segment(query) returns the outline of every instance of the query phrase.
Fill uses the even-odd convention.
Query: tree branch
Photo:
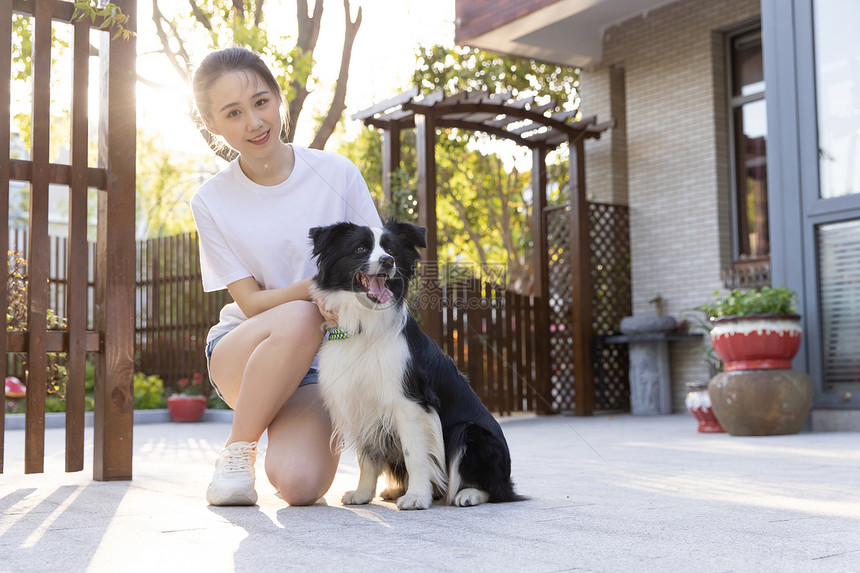
[[[310,147],[317,149],[322,149],[336,127],[346,107],[345,102],[352,48],[358,31],[361,25],[362,13],[360,5],[355,20],[351,21],[349,0],[344,0],[345,20],[345,34],[340,69],[331,105]]]
[[[308,0],[297,0],[297,11],[298,34],[296,47],[300,57],[312,57],[318,39],[323,9],[323,0],[316,0],[312,17],[308,15]],[[296,126],[305,101],[309,93],[307,86],[308,78],[299,78],[294,75],[290,83],[293,95],[288,105],[289,128],[287,138],[290,143],[294,140]]]
[[[264,0],[258,0],[255,7],[254,16],[254,26],[258,28],[262,20]]]
[[[211,32],[212,28],[211,22],[207,15],[201,10],[194,0],[189,0],[189,4],[191,8],[193,15],[198,22],[207,30]]]
[[[157,0],[152,0],[152,19],[155,25],[157,35],[162,45],[162,50],[175,70],[185,81],[190,82],[192,75],[192,71],[190,65],[190,59],[184,48],[184,44],[173,26],[164,16],[159,8]],[[171,49],[169,39],[163,27],[163,22],[168,22],[171,26],[171,30],[179,44],[179,48],[175,51]]]
[[[233,0],[232,3],[237,17],[243,20],[245,17],[244,4],[243,0]]]

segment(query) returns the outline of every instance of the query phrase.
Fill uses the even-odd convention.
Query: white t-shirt
[[[310,228],[347,221],[362,225],[381,226],[381,221],[366,185],[357,167],[345,157],[334,153],[292,146],[295,156],[295,166],[287,180],[275,186],[260,185],[247,178],[236,159],[223,170],[201,185],[191,199],[191,207],[198,231],[203,288],[207,292],[225,288],[228,284],[247,277],[253,277],[263,289],[274,289],[288,286],[315,274],[316,268],[311,256],[312,246],[308,234]],[[210,329],[206,343],[229,332],[247,318],[234,301],[221,310],[219,323]]]

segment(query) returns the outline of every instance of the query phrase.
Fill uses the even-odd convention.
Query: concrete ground
[[[47,430],[46,474],[23,475],[23,431],[11,430],[6,433],[6,472],[0,476],[0,570],[5,571],[317,571],[608,571],[747,571],[860,572],[860,433],[803,433],[791,436],[747,438],[698,433],[692,416],[678,415],[655,417],[523,417],[503,420],[513,457],[513,472],[519,491],[532,497],[526,502],[465,508],[435,506],[424,512],[402,512],[386,501],[358,507],[341,507],[339,497],[358,480],[354,453],[345,452],[334,484],[324,499],[311,507],[289,507],[275,497],[258,460],[258,507],[208,507],[203,498],[215,457],[229,431],[226,423],[135,425],[134,481],[93,482],[89,465],[81,474],[63,474],[63,430]]]

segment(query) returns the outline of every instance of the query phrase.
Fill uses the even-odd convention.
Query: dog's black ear
[[[313,245],[312,256],[317,256],[324,250],[324,246],[327,242],[329,235],[331,234],[332,226],[325,227],[314,227],[309,230],[309,237]]]
[[[422,227],[406,222],[399,222],[390,218],[386,224],[386,228],[397,236],[401,242],[405,246],[417,249],[420,248],[426,248],[426,228]]]
[[[335,242],[347,232],[356,226],[354,224],[346,222],[341,222],[335,224],[323,227],[314,227],[309,230],[309,236],[313,246],[312,255],[316,257],[326,250],[331,243]]]

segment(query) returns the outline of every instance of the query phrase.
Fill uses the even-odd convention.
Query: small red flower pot
[[[698,432],[703,433],[716,433],[725,432],[714,413],[708,392],[708,386],[707,382],[701,383],[687,383],[689,392],[685,399],[685,405],[690,412],[698,422]]]
[[[710,332],[716,354],[724,363],[726,371],[768,369],[791,369],[791,361],[798,351],[801,343],[802,330],[799,322],[801,317],[797,315],[737,315],[712,319],[714,326]]]
[[[174,422],[199,422],[204,415],[207,404],[207,397],[201,396],[174,395],[167,398],[167,404],[170,416]]]

